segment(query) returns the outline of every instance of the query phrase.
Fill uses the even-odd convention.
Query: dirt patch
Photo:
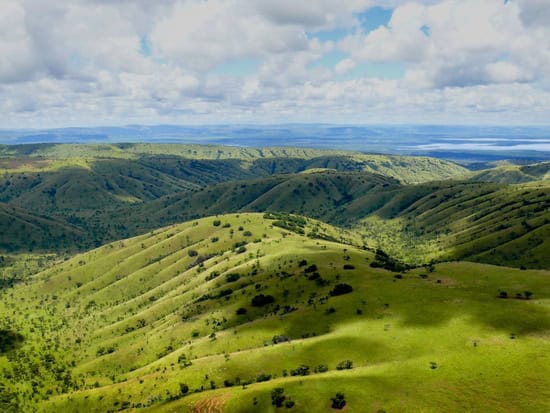
[[[223,413],[223,407],[225,403],[229,397],[229,394],[224,394],[219,396],[208,399],[200,400],[195,406],[192,411],[192,413]]]

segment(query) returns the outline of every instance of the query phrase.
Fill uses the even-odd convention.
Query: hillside
[[[132,239],[116,242],[70,259],[37,275],[29,285],[20,285],[3,294],[0,304],[2,340],[0,359],[3,410],[52,412],[167,411],[223,412],[274,411],[278,402],[293,412],[330,411],[331,400],[338,391],[344,394],[347,411],[518,411],[545,412],[550,406],[550,363],[546,363],[549,327],[549,272],[516,270],[469,263],[438,264],[434,267],[397,274],[377,267],[387,258],[364,249],[357,238],[319,222],[283,215],[238,214],[213,217],[160,229]]]
[[[542,162],[537,164],[525,165],[507,165],[499,166],[475,173],[470,179],[474,181],[513,184],[523,183],[546,180],[550,180],[550,162]]]
[[[52,144],[26,145],[0,146],[0,168],[6,172],[32,172],[58,169],[62,166],[89,165],[98,160],[110,160],[114,159],[132,161],[151,159],[154,164],[165,159],[196,160],[213,165],[231,165],[244,173],[252,174],[257,177],[281,173],[293,173],[319,167],[335,169],[341,171],[363,171],[383,174],[407,183],[414,183],[465,176],[468,170],[453,162],[424,157],[384,155],[355,152],[286,147],[275,148],[252,148],[229,146],[166,144],[98,144],[94,145]],[[221,170],[219,177],[225,176]],[[227,177],[217,182],[223,182]]]
[[[416,185],[402,185],[390,178],[366,173],[337,173],[329,170],[314,173],[276,176],[241,182],[232,182],[166,196],[158,200],[94,217],[91,226],[101,228],[100,232],[107,234],[115,228],[127,235],[138,234],[164,225],[205,216],[230,212],[280,211],[300,214],[354,230],[363,235],[365,244],[379,247],[412,264],[421,264],[432,260],[451,260],[462,259],[501,265],[534,268],[550,268],[550,261],[546,252],[550,246],[550,187],[545,182],[520,185],[505,185],[469,182],[438,182]]]
[[[88,247],[92,247],[84,238],[86,238],[83,230],[77,227],[62,221],[43,216],[37,215],[26,210],[8,205],[0,202],[0,242],[0,252],[29,251],[40,251],[45,250],[54,251],[62,251],[75,248],[73,246]]]
[[[545,182],[517,185],[474,184],[465,182],[452,184],[446,183],[431,187],[431,191],[424,185],[394,192],[393,197],[386,199],[380,208],[358,224],[356,228],[368,238],[377,240],[377,245],[394,255],[406,260],[424,254],[429,258],[444,260],[462,259],[499,265],[522,266],[533,268],[550,268],[550,259],[547,253],[550,247],[550,186]]]

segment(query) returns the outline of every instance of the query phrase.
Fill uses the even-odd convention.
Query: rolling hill
[[[550,186],[545,182],[516,185],[495,184],[466,181],[445,181],[414,185],[403,185],[393,179],[379,175],[364,173],[337,173],[333,171],[321,171],[315,173],[282,175],[246,181],[225,183],[197,190],[176,193],[151,202],[137,205],[94,217],[91,226],[101,228],[100,232],[106,234],[116,229],[126,235],[135,235],[164,225],[216,214],[231,212],[283,211],[312,217],[341,227],[353,229],[363,235],[365,243],[378,247],[412,264],[422,264],[432,260],[454,260],[459,259],[503,265],[534,268],[550,268],[548,253],[550,234]]]
[[[80,247],[91,247],[83,230],[66,222],[35,214],[29,211],[0,202],[0,242],[0,251],[11,252],[26,250],[30,251],[51,250],[61,251],[72,250],[75,246]]]
[[[331,411],[331,404],[345,402],[347,411],[476,411],[490,412],[513,411],[547,412],[550,407],[550,366],[548,362],[550,275],[547,271],[525,271],[472,263],[439,264],[406,272],[387,271],[388,256],[364,248],[360,237],[314,220],[283,214],[243,213],[210,217],[155,230],[131,239],[117,241],[58,264],[35,276],[31,281],[2,293],[0,327],[1,408],[5,411],[72,412],[104,412],[127,411],[178,412]]]
[[[524,165],[507,165],[499,166],[475,173],[470,179],[474,181],[485,182],[489,182],[511,184],[524,183],[537,181],[550,180],[550,162],[541,162],[536,164]]]

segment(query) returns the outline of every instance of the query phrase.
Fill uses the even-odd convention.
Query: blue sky
[[[2,0],[0,18],[0,95],[0,127],[51,126],[140,123],[270,123],[303,122],[362,123],[547,124],[550,120],[550,11],[546,0],[431,0],[421,1],[393,0],[311,0],[304,4],[290,0],[173,0],[118,2],[95,0],[80,2],[25,0]]]

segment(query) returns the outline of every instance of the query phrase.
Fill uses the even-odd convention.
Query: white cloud
[[[278,121],[423,122],[439,121],[520,122],[548,122],[550,111],[550,14],[546,0],[513,0],[506,4],[501,0],[438,0],[420,1],[396,0],[312,0],[304,3],[288,0],[74,0],[0,0],[0,127],[71,123],[230,122]],[[354,78],[358,64],[397,62],[407,67],[404,79]],[[388,25],[367,33],[361,31],[356,14],[374,5],[396,7]],[[227,77],[213,69],[243,59],[253,59],[258,69]],[[350,34],[340,41],[311,39],[308,32],[346,28]],[[337,62],[318,64],[325,52],[344,52]]]
[[[335,72],[340,75],[346,74],[352,70],[356,67],[356,63],[351,59],[347,58],[340,61],[335,67]]]

